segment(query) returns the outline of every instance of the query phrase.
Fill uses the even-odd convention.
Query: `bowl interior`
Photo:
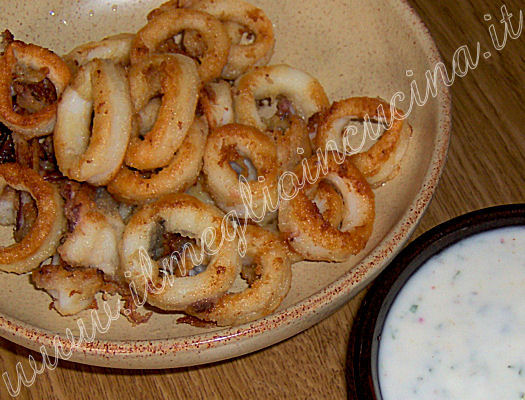
[[[314,0],[293,1],[261,0],[253,2],[264,10],[273,22],[277,41],[271,64],[284,63],[303,69],[319,79],[332,101],[354,96],[381,97],[389,101],[396,92],[405,93],[405,101],[395,103],[406,112],[409,108],[410,84],[414,78],[423,89],[425,71],[433,69],[439,57],[432,41],[412,10],[402,0],[377,0],[373,6],[360,0],[332,0],[321,3]],[[302,302],[344,277],[351,287],[345,294],[347,299],[370,281],[407,239],[429,201],[443,165],[448,141],[449,105],[446,88],[439,87],[439,96],[430,98],[424,106],[413,108],[408,120],[413,127],[414,133],[398,177],[376,190],[376,217],[373,235],[364,251],[346,262],[339,264],[305,262],[293,265],[292,289],[278,310],[283,310]],[[50,48],[59,54],[64,54],[79,44],[121,32],[135,32],[146,23],[146,14],[163,1],[117,0],[111,2],[96,0],[73,2],[66,0],[5,2],[3,8],[3,28],[9,28],[16,38]],[[0,283],[0,313],[7,319],[50,332],[63,333],[67,327],[78,333],[76,317],[62,317],[47,308],[51,300],[46,293],[34,289],[27,276],[3,274]],[[97,338],[112,341],[175,339],[220,329],[204,329],[176,323],[178,315],[167,313],[155,313],[149,323],[133,327],[123,318],[113,321],[109,330]],[[359,264],[365,259],[374,259],[373,263]],[[413,76],[407,77],[407,70],[413,71]],[[330,306],[320,303],[319,307]]]

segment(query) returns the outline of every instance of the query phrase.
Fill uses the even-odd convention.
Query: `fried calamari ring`
[[[336,102],[325,112],[320,114],[317,124],[317,134],[315,139],[317,148],[323,150],[329,145],[335,150],[334,143],[338,151],[350,154],[354,152],[347,141],[348,137],[344,135],[345,128],[351,120],[365,121],[365,125],[372,121],[383,123],[391,123],[391,125],[369,149],[351,156],[353,162],[365,176],[372,187],[376,187],[393,178],[397,175],[400,169],[399,165],[407,149],[412,129],[408,123],[401,119],[396,117],[400,111],[391,108],[390,104],[376,98],[360,97],[355,97]]]
[[[216,322],[218,326],[237,325],[261,318],[270,314],[278,307],[290,289],[291,281],[291,264],[284,245],[277,236],[259,227],[247,225],[245,234],[247,245],[246,257],[255,268],[253,281],[249,280],[249,287],[238,293],[225,293],[211,308],[200,310],[193,307],[186,308],[187,313],[203,320]]]
[[[295,195],[281,201],[279,212],[279,230],[285,234],[290,245],[308,260],[329,261],[345,261],[351,254],[356,254],[364,248],[372,232],[375,214],[374,194],[365,178],[348,158],[341,160],[341,154],[336,152],[327,152],[325,159],[321,159],[316,155],[303,162],[295,171],[298,181],[304,183],[304,187],[286,187],[286,193]],[[341,195],[344,205],[343,217],[339,228],[335,227],[325,220],[317,207],[307,196],[307,192],[315,190],[315,185],[324,180],[335,186]],[[308,182],[307,175],[314,178]]]
[[[26,139],[46,135],[52,132],[56,122],[57,106],[57,100],[63,92],[71,77],[68,66],[54,53],[44,48],[32,44],[28,44],[18,41],[8,43],[4,53],[0,58],[0,121],[12,130],[21,133]],[[12,97],[14,91],[18,97],[24,98],[24,104],[27,108],[17,109]],[[15,82],[14,78],[20,81],[16,88],[13,86]]]
[[[150,304],[165,310],[183,310],[189,307],[198,308],[208,304],[213,305],[232,285],[235,278],[240,271],[240,261],[237,249],[238,237],[228,235],[232,228],[227,226],[229,223],[215,207],[205,204],[193,197],[186,194],[171,194],[145,206],[133,215],[126,227],[121,244],[121,260],[124,275],[134,290]],[[202,272],[194,276],[175,277],[174,275],[161,275],[159,265],[145,249],[149,249],[155,240],[152,236],[157,225],[163,223],[166,231],[195,239],[198,245],[211,255],[207,268]],[[169,268],[173,272],[177,265]]]
[[[396,141],[395,135],[389,135],[380,145],[376,147],[377,143],[365,152],[356,154],[350,158],[353,162],[364,174],[372,188],[376,188],[393,179],[399,174],[401,167],[401,163],[406,153],[412,134],[412,126],[405,122]],[[386,153],[390,153],[386,161],[384,158]],[[379,142],[383,139],[384,133]]]
[[[236,121],[242,124],[254,126],[263,131],[267,129],[268,125],[259,114],[257,105],[260,100],[271,99],[271,103],[278,103],[275,99],[279,96],[289,99],[296,115],[306,120],[313,114],[328,107],[329,103],[326,93],[318,80],[305,72],[298,70],[287,65],[282,64],[255,68],[250,70],[236,80],[234,87],[234,105]]]
[[[160,197],[165,194],[183,191],[193,184],[200,173],[208,129],[205,122],[197,118],[191,126],[187,135],[182,144],[176,152],[167,166],[155,171],[134,171],[123,165],[114,180],[109,183],[107,187],[108,191],[121,201],[132,204],[142,204]]]
[[[22,273],[30,271],[38,266],[43,261],[54,254],[66,225],[62,207],[62,200],[56,188],[39,176],[37,172],[14,163],[0,164],[0,193],[7,186],[17,190],[28,192],[35,201],[38,211],[38,217],[26,236],[18,243],[5,247],[0,247],[0,270],[9,272]]]
[[[80,181],[86,181],[96,186],[105,185],[116,175],[124,159],[131,131],[132,110],[128,83],[123,67],[110,61],[96,59],[81,67],[71,84],[65,91],[58,107],[57,122],[54,134],[54,146],[56,159],[61,172],[70,178]],[[94,114],[92,128],[90,128],[92,111]]]
[[[230,123],[234,123],[233,101],[230,84],[223,80],[217,80],[219,81],[207,83],[201,90],[200,95],[200,103],[211,130]]]
[[[275,41],[272,23],[262,10],[247,2],[240,0],[202,0],[190,2],[180,5],[181,1],[173,0],[163,4],[148,15],[149,20],[162,13],[176,8],[185,7],[209,13],[217,18],[223,23],[232,43],[229,53],[228,62],[224,68],[221,75],[224,79],[235,79],[243,73],[250,67],[266,65],[272,57]],[[188,32],[183,39],[183,45],[190,54],[198,54],[200,50],[198,32]]]
[[[308,158],[312,152],[312,147],[306,123],[296,112],[291,101],[279,94],[275,99],[269,97],[256,101],[261,106],[258,111],[262,122],[266,129],[265,133],[272,137],[277,146],[277,151],[279,167],[280,172],[292,171],[299,162],[304,158]]]
[[[142,138],[138,135],[133,135],[130,141],[125,158],[126,165],[141,170],[162,167],[168,164],[183,141],[193,121],[198,97],[198,87],[200,83],[195,62],[188,57],[178,54],[172,55],[153,55],[147,59],[143,59],[132,65],[129,71],[129,79],[132,103],[136,112],[140,112],[158,94],[162,95],[161,105],[157,113],[154,125]],[[157,84],[160,79],[160,88],[156,88]]]
[[[173,9],[166,12],[160,13],[138,32],[133,42],[130,56],[132,65],[136,63],[141,59],[146,58],[157,51],[164,41],[172,39],[177,34],[185,30],[198,31],[202,36],[207,48],[205,53],[199,59],[198,72],[203,84],[220,76],[222,70],[228,59],[228,54],[230,46],[230,40],[222,24],[215,17],[199,11],[186,9]]]
[[[217,206],[226,212],[235,210],[240,218],[249,218],[258,222],[271,218],[275,214],[269,210],[277,205],[277,196],[278,168],[276,146],[268,136],[253,127],[236,124],[230,124],[221,127],[212,132],[208,139],[205,150],[203,171],[206,177],[206,185]],[[256,171],[252,179],[245,170],[246,159],[250,160]],[[241,169],[241,173],[246,179],[242,185],[239,181],[238,173],[234,170],[232,163],[236,164],[235,167]]]
[[[270,20],[262,10],[247,2],[242,0],[199,0],[189,5],[189,8],[205,12],[214,16],[224,23],[235,23],[227,25],[227,30],[229,34],[232,44],[229,52],[228,61],[222,71],[221,76],[226,79],[235,79],[246,71],[249,67],[256,66],[261,66],[268,63],[273,53],[275,39],[272,24]],[[243,39],[247,34],[250,38],[249,43],[243,43]]]
[[[72,71],[76,71],[81,66],[86,64],[96,58],[101,59],[106,59],[124,65],[128,65],[130,61],[130,51],[132,42],[136,34],[126,33],[119,34],[107,37],[99,41],[89,42],[75,48],[62,58],[69,65]]]

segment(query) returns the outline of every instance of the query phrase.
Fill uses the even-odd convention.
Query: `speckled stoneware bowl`
[[[113,321],[106,333],[97,332],[94,340],[78,339],[73,342],[65,335],[68,327],[75,336],[79,334],[78,322],[83,321],[89,333],[93,329],[89,312],[65,319],[49,308],[50,298],[45,292],[34,290],[27,275],[2,274],[0,286],[0,335],[37,351],[43,344],[54,355],[53,343],[58,343],[71,352],[70,360],[96,365],[126,368],[157,368],[195,365],[242,355],[281,341],[313,325],[331,314],[369,283],[396,254],[407,240],[430,201],[445,162],[450,130],[450,99],[446,87],[439,87],[437,95],[422,106],[414,105],[409,117],[414,133],[399,176],[376,191],[377,214],[373,235],[364,251],[344,263],[336,264],[303,262],[294,265],[291,291],[274,315],[245,325],[229,328],[199,328],[177,323],[178,314],[155,313],[147,324],[133,327],[122,317]],[[315,0],[266,0],[253,2],[264,9],[274,23],[277,41],[272,63],[284,62],[308,71],[320,80],[332,101],[360,94],[390,100],[397,91],[405,94],[405,101],[395,103],[406,112],[409,108],[411,82],[415,79],[423,94],[426,88],[425,71],[434,69],[440,58],[432,38],[414,11],[402,0],[332,0],[320,2]],[[159,5],[163,0],[70,1],[66,0],[2,1],[2,29],[9,28],[18,39],[33,42],[63,54],[79,44],[121,32],[135,32],[145,24],[148,11]],[[107,317],[100,307],[101,323],[106,325]],[[116,310],[115,302],[109,301],[112,311]]]

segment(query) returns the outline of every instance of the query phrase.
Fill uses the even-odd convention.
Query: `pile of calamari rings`
[[[180,0],[167,2],[149,13],[145,26],[136,33],[124,33],[81,45],[61,57],[40,46],[18,42],[8,30],[3,35],[0,57],[0,122],[8,134],[1,134],[0,181],[0,224],[14,229],[12,241],[0,247],[0,269],[6,272],[31,274],[33,284],[53,296],[52,306],[62,315],[71,315],[98,304],[94,297],[98,292],[131,294],[159,309],[186,314],[188,320],[227,326],[245,323],[273,313],[288,293],[291,283],[291,264],[300,261],[343,262],[364,249],[372,233],[375,215],[374,189],[397,176],[412,133],[401,112],[378,98],[354,97],[330,103],[321,83],[308,73],[285,64],[269,65],[275,42],[272,23],[262,10],[243,0]],[[358,127],[374,124],[383,130],[363,152],[349,144]],[[134,312],[134,323],[147,321]],[[12,150],[12,158],[2,156]]]

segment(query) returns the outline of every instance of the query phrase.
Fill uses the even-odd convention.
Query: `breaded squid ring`
[[[334,143],[338,151],[350,154],[356,149],[351,149],[343,139],[345,127],[351,119],[374,121],[387,123],[391,120],[391,127],[385,131],[377,141],[366,151],[360,152],[351,156],[352,161],[365,176],[372,187],[376,187],[395,177],[399,173],[400,167],[399,165],[407,149],[412,129],[404,120],[395,118],[391,113],[398,114],[398,110],[392,110],[390,104],[376,98],[360,97],[355,97],[332,103],[331,107],[326,112],[322,113],[317,121],[316,147],[324,151],[330,141],[331,150],[335,150]],[[384,114],[380,111],[380,107],[384,110]]]
[[[105,185],[116,175],[124,159],[131,132],[132,111],[128,81],[123,67],[110,61],[95,59],[81,68],[70,86],[66,89],[58,105],[57,122],[54,134],[54,146],[57,163],[62,173],[72,179],[79,181],[86,181],[96,186]],[[90,127],[92,111],[94,113],[92,131]]]
[[[208,129],[205,122],[199,119],[195,119],[186,137],[168,165],[157,171],[150,172],[151,176],[147,178],[142,171],[134,171],[123,165],[114,180],[109,183],[107,187],[108,191],[121,201],[132,204],[142,204],[160,197],[165,194],[184,191],[195,182],[201,170],[204,151]]]
[[[304,161],[295,171],[300,183],[305,183],[304,187],[286,188],[286,193],[295,193],[290,199],[283,199],[280,204],[278,225],[280,230],[286,237],[293,249],[300,253],[308,260],[327,261],[345,261],[350,255],[359,253],[365,246],[372,232],[375,214],[375,206],[374,195],[368,183],[362,174],[348,158],[341,160],[341,154],[336,152],[327,152],[326,158],[322,160],[316,155]],[[313,189],[314,185],[322,180],[327,181],[336,187],[341,195],[344,203],[344,212],[340,227],[335,227],[325,220],[317,207],[307,196],[307,192]],[[305,180],[307,176],[316,178],[318,171],[320,177],[315,182]]]
[[[271,218],[274,213],[269,210],[277,205],[277,185],[279,173],[277,159],[276,146],[269,137],[253,127],[236,124],[230,124],[221,127],[212,132],[208,139],[204,155],[204,164],[203,169],[206,179],[206,185],[217,206],[226,212],[235,210],[239,218],[249,218],[258,222]],[[233,169],[230,163],[236,163],[242,167],[245,158],[250,159],[256,170],[255,180],[249,180],[249,176],[245,175],[245,186],[240,184],[237,172]]]
[[[256,278],[245,290],[235,293],[227,293],[220,298],[215,305],[203,311],[190,307],[186,309],[187,313],[203,320],[216,322],[218,326],[238,325],[261,318],[270,314],[278,307],[290,289],[291,281],[291,264],[285,247],[278,236],[257,226],[249,225],[246,229],[245,235],[247,243],[247,249],[246,254],[247,258],[253,260],[252,264],[256,266],[255,270]]]
[[[33,170],[14,163],[0,165],[0,193],[6,185],[14,189],[28,192],[35,201],[38,212],[38,217],[26,236],[18,243],[5,247],[0,247],[0,270],[8,272],[23,273],[30,271],[35,268],[46,259],[54,254],[65,229],[66,221],[63,212],[62,200],[55,186],[45,181]]]
[[[156,52],[158,47],[165,41],[185,30],[194,30],[199,32],[207,46],[207,50],[199,60],[198,72],[202,82],[205,83],[219,76],[228,59],[228,54],[231,42],[222,24],[215,17],[199,11],[186,9],[173,9],[158,15],[138,32],[133,42],[130,54],[131,63],[134,64]]]
[[[132,65],[129,71],[129,81],[131,93],[131,98],[135,112],[140,112],[157,93],[154,83],[147,82],[152,79],[160,82],[161,105],[157,113],[154,125],[142,138],[138,135],[132,135],[125,157],[126,165],[141,170],[159,168],[167,165],[185,138],[194,118],[198,95],[198,87],[200,83],[195,63],[191,58],[178,54],[171,55],[153,55]],[[158,70],[160,77],[154,73]]]
[[[283,64],[253,68],[236,80],[233,91],[236,122],[247,125],[254,126],[263,131],[268,128],[259,115],[257,108],[257,101],[268,98],[274,99],[279,95],[284,96],[290,100],[297,115],[306,120],[313,114],[326,108],[330,105],[327,96],[319,81],[307,73]]]
[[[187,194],[171,194],[145,206],[133,215],[126,227],[121,244],[121,261],[124,275],[132,288],[148,303],[165,310],[184,310],[189,307],[197,308],[214,304],[232,285],[240,270],[240,258],[237,250],[238,238],[229,236],[226,230],[229,223],[215,207],[206,204]],[[200,240],[208,254],[212,253],[206,270],[195,276],[176,277],[159,274],[159,264],[144,250],[149,248],[152,234],[157,224],[163,222],[167,231]],[[177,264],[170,268],[175,271]]]
[[[116,35],[110,36],[98,41],[89,42],[76,47],[63,57],[64,61],[68,64],[72,71],[77,71],[79,67],[86,64],[96,58],[110,60],[116,63],[119,63],[125,66],[130,64],[130,51],[132,42],[136,34],[126,33],[122,33]]]
[[[233,99],[232,98],[231,87],[229,83],[223,80],[219,80],[207,84],[201,89],[200,96],[200,103],[204,114],[211,130],[230,123],[234,123]]]
[[[192,3],[189,8],[205,12],[214,16],[224,23],[231,22],[238,24],[237,29],[242,28],[254,36],[253,42],[246,44],[241,44],[240,39],[243,35],[229,35],[232,41],[232,45],[229,52],[228,62],[223,69],[221,76],[226,79],[235,79],[246,71],[249,67],[266,65],[269,61],[273,53],[275,39],[272,24],[270,20],[262,10],[247,2],[242,0],[201,0]]]
[[[20,133],[27,139],[46,135],[52,132],[55,126],[58,103],[54,102],[33,113],[18,113],[13,109],[12,90],[13,77],[16,73],[16,69],[20,65],[29,70],[34,70],[44,71],[45,78],[49,79],[54,86],[56,93],[56,98],[60,97],[70,80],[71,74],[68,67],[61,58],[49,50],[32,44],[28,44],[18,41],[13,41],[7,45],[4,53],[0,58],[0,121],[12,130]]]

